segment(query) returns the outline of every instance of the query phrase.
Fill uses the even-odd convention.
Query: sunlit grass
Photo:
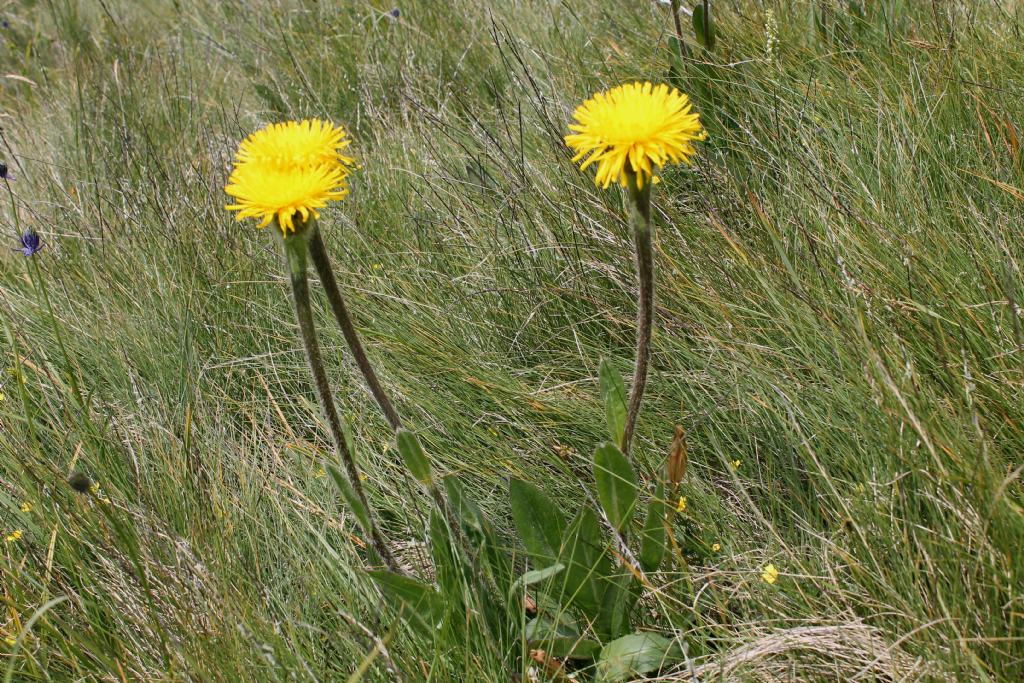
[[[318,117],[345,122],[361,153],[345,210],[325,209],[325,239],[382,381],[443,472],[459,473],[500,524],[509,525],[504,497],[509,475],[540,483],[575,511],[594,444],[605,436],[595,377],[602,354],[630,372],[635,290],[626,198],[580,175],[561,139],[575,103],[611,83],[666,79],[671,21],[657,3],[407,3],[396,20],[387,6],[292,2],[60,2],[4,10],[2,70],[3,136],[22,222],[43,237],[35,280],[11,228],[0,256],[0,302],[4,332],[0,456],[0,667],[18,680],[342,680],[366,660],[365,679],[499,680],[506,674],[487,647],[461,642],[439,651],[402,628],[361,572],[364,539],[321,468],[332,449],[304,365],[273,241],[226,216],[223,191],[236,141],[270,119]],[[665,169],[654,202],[658,280],[651,374],[632,452],[644,477],[662,465],[678,422],[685,428],[689,460],[681,534],[701,596],[696,606],[675,601],[670,574],[642,604],[655,623],[692,641],[701,676],[825,679],[1019,680],[1022,669],[1022,410],[1020,283],[1022,188],[1020,8],[891,1],[884,16],[830,40],[809,30],[805,2],[776,5],[778,62],[765,61],[765,16],[758,2],[723,11],[715,64],[686,82],[709,133],[693,170]],[[383,523],[410,565],[421,567],[425,501],[391,449],[389,432],[320,299],[314,299],[327,364]],[[79,494],[66,482],[84,472],[100,489]]]

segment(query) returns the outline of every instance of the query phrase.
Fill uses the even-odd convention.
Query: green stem
[[[642,189],[638,187],[638,178],[629,168],[627,174],[630,193],[633,202],[632,221],[636,254],[637,271],[639,283],[636,342],[636,356],[632,387],[629,398],[622,447],[623,452],[628,455],[647,380],[652,332],[654,287],[652,233],[650,202],[651,179],[647,177],[647,182]]]
[[[326,292],[331,309],[361,372],[372,394],[393,430],[397,430],[403,426],[400,417],[380,382],[366,354],[338,286],[328,254],[319,230],[313,225],[309,241],[309,250],[315,267]]]
[[[373,547],[390,570],[396,573],[405,574],[390,550],[374,518],[365,493],[354,457],[348,446],[332,396],[328,379],[323,363],[311,310],[307,272],[306,244],[308,239],[307,233],[312,228],[304,227],[297,232],[283,238],[290,273],[295,313],[306,356],[313,378],[321,408],[328,423],[331,434],[345,467],[347,478],[365,510],[369,528],[364,530],[370,537]]]

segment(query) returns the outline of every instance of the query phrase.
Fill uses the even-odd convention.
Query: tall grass
[[[503,493],[510,475],[541,483],[571,510],[580,504],[587,455],[604,430],[594,377],[600,355],[629,371],[635,289],[625,198],[599,191],[573,167],[560,139],[573,104],[600,87],[629,79],[666,79],[672,23],[663,6],[648,2],[502,3],[411,1],[392,20],[384,3],[52,1],[4,6],[3,144],[21,219],[44,236],[36,279],[21,254],[3,250],[0,295],[6,343],[0,419],[0,532],[23,528],[25,536],[0,548],[4,611],[0,666],[10,680],[342,680],[355,670],[366,680],[499,680],[508,674],[479,642],[437,648],[404,629],[361,572],[364,541],[321,468],[332,452],[305,369],[273,240],[229,219],[222,190],[235,141],[268,119],[309,115],[334,118],[351,128],[362,165],[350,199],[323,216],[325,240],[382,381],[443,472],[460,473],[495,518],[508,525]],[[1022,196],[1024,185],[1021,8],[1014,2],[866,2],[864,17],[818,32],[805,2],[773,4],[779,27],[778,63],[765,60],[764,5],[722,2],[714,63],[683,74],[711,133],[695,170],[666,171],[655,202],[658,289],[651,375],[633,453],[643,473],[660,468],[677,422],[685,427],[690,456],[686,522],[680,531],[698,589],[696,601],[647,600],[657,622],[678,629],[699,653],[677,679],[898,680],[1018,680],[1024,672],[1021,318]],[[319,300],[323,346],[373,499],[408,565],[421,570],[424,501],[389,447],[390,434]],[[87,473],[99,491],[79,494],[66,483],[73,472]],[[774,586],[758,578],[768,561],[782,572]]]

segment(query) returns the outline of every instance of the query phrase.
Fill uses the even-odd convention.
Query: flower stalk
[[[402,421],[392,402],[380,382],[373,367],[366,354],[340,291],[326,248],[319,230],[314,225],[309,238],[309,250],[315,267],[327,295],[329,305],[372,395],[376,401],[392,429],[396,431],[402,427]]]
[[[648,181],[641,186],[636,173],[627,165],[626,177],[632,204],[631,219],[633,231],[638,282],[636,353],[633,381],[627,406],[627,412],[623,436],[622,450],[628,456],[646,385],[650,355],[653,321],[654,276],[650,196],[652,182]]]
[[[348,480],[367,513],[368,528],[364,530],[370,537],[373,548],[390,570],[401,575],[405,573],[390,550],[374,517],[363,487],[356,462],[345,438],[324,367],[312,314],[309,295],[307,249],[311,235],[316,233],[316,225],[300,224],[299,228],[286,236],[281,233],[290,275],[294,307],[307,361],[312,374],[320,405],[329,427],[336,448],[343,462]]]

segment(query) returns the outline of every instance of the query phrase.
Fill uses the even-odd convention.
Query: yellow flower
[[[564,137],[566,144],[575,151],[574,162],[582,161],[581,170],[597,163],[596,184],[606,189],[613,181],[627,187],[627,171],[636,173],[638,189],[650,179],[657,183],[654,171],[668,162],[689,164],[696,151],[691,142],[706,139],[697,113],[692,113],[688,96],[667,85],[635,82],[616,87],[596,94],[577,108],[574,113],[575,122],[568,127],[574,132]]]
[[[774,584],[779,576],[779,573],[776,567],[771,563],[766,566],[761,574],[762,580],[769,584]]]
[[[12,637],[5,637],[4,640],[6,644],[10,647],[14,647],[16,643],[16,639]]]
[[[685,512],[687,505],[687,498],[684,496],[680,496],[675,510],[679,513]]]
[[[313,119],[298,122],[294,121],[269,125],[246,138],[240,145],[235,157],[236,165],[252,163],[290,169],[324,165],[345,167],[345,171],[354,164],[354,159],[343,154],[342,150],[350,144],[351,140],[344,129],[328,121]]]
[[[20,529],[16,529],[5,537],[5,543],[13,543],[19,541],[23,535],[23,531]]]
[[[345,178],[345,173],[341,168],[324,165],[303,168],[285,169],[278,166],[258,163],[246,163],[235,168],[225,189],[226,193],[236,199],[237,203],[226,206],[228,210],[237,211],[237,220],[256,218],[262,220],[258,227],[263,228],[275,219],[284,234],[296,230],[295,221],[296,214],[304,221],[319,216],[318,210],[324,207],[329,202],[343,199],[349,192]]]
[[[734,469],[739,469],[741,465],[741,460],[737,459],[732,461],[731,460],[731,464]]]
[[[20,508],[21,512],[25,513],[29,513],[33,509],[33,505],[29,502],[26,501],[21,504]]]
[[[711,548],[712,552],[716,553],[720,551],[721,549],[721,545],[717,542],[713,544]]]

